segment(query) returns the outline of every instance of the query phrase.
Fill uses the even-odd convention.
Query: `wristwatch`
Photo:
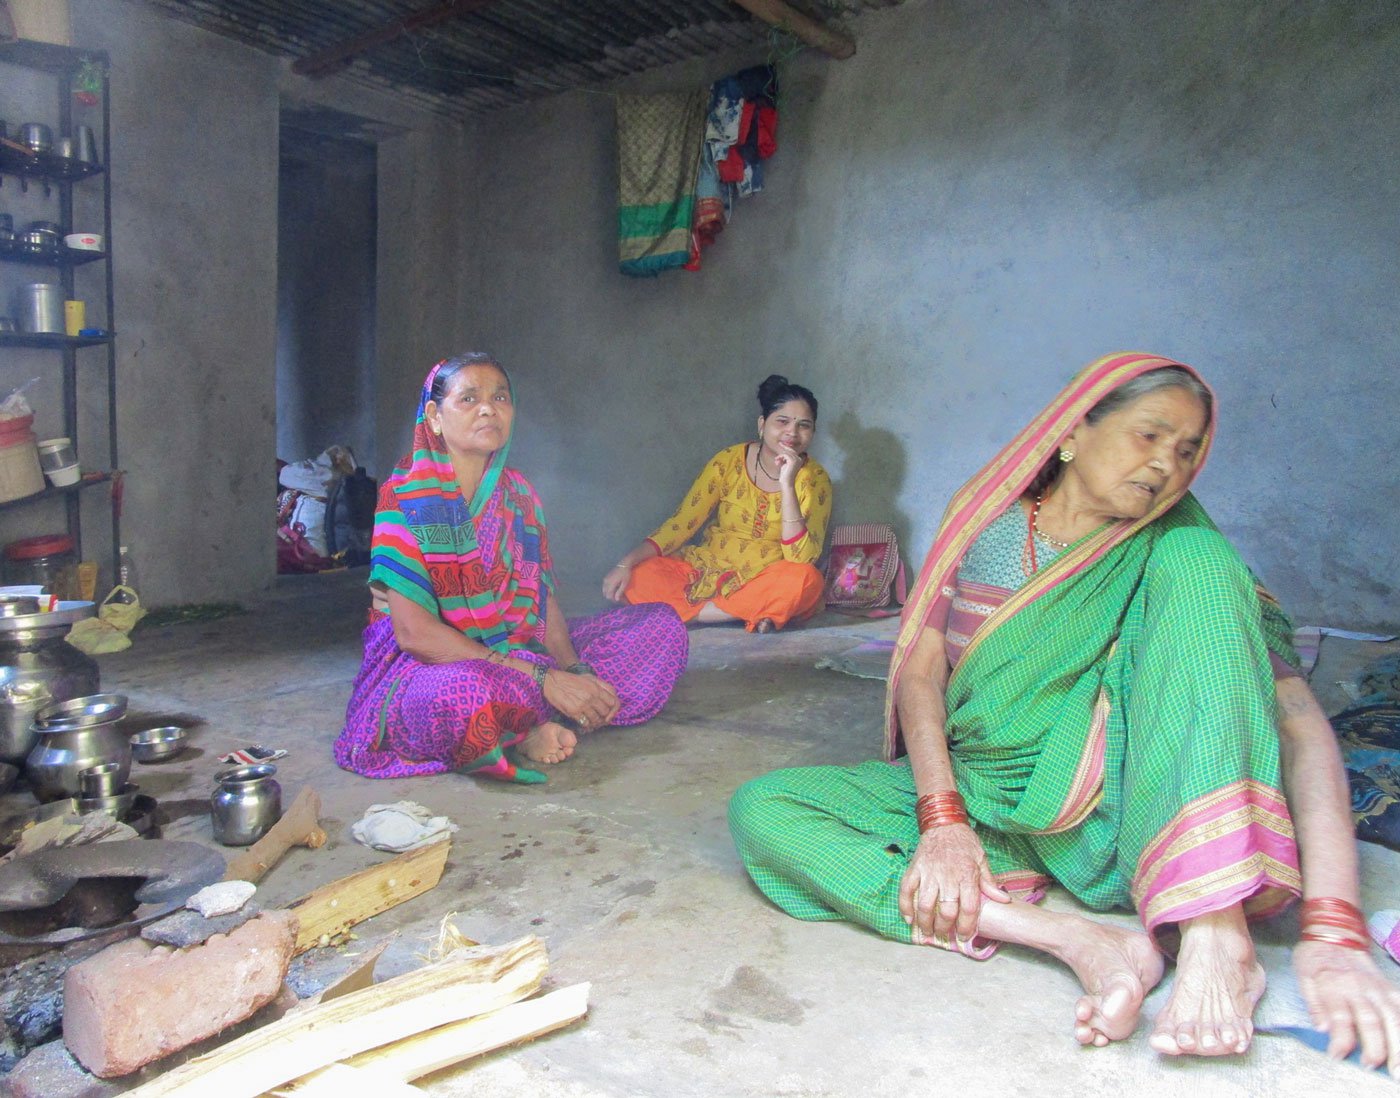
[[[594,668],[589,664],[580,660],[566,668],[566,672],[572,674],[596,676]]]

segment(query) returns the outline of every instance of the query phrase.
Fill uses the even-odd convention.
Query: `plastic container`
[[[6,544],[3,551],[5,580],[9,584],[40,584],[44,590],[60,599],[72,599],[77,587],[77,557],[73,538],[65,534],[53,534],[24,539]]]
[[[0,502],[26,497],[43,490],[44,480],[34,436],[31,428],[33,419],[33,415],[0,420]]]
[[[40,467],[51,483],[55,486],[69,486],[77,483],[81,477],[80,467],[71,439],[65,437],[40,441],[37,445]]]

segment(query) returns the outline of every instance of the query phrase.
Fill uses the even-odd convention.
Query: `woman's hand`
[[[794,483],[796,474],[805,462],[805,457],[792,448],[779,443],[777,447],[775,462],[778,479],[780,486],[791,487]]]
[[[1328,1056],[1344,1058],[1359,1044],[1363,1063],[1374,1068],[1386,1063],[1393,1077],[1400,1073],[1400,989],[1380,972],[1368,952],[1328,943],[1300,941],[1293,953],[1294,967],[1315,1027],[1329,1034]]]
[[[925,831],[904,875],[899,892],[899,909],[906,922],[912,926],[915,944],[923,944],[930,939],[968,941],[975,935],[984,897],[1000,902],[1010,902],[1011,897],[994,880],[981,844],[972,828],[965,824],[946,824]]]
[[[544,679],[543,690],[546,701],[563,715],[579,723],[582,728],[591,731],[608,725],[621,707],[615,690],[611,685],[592,675],[571,674],[560,670],[551,669]]]
[[[631,566],[620,562],[605,574],[602,584],[602,595],[610,601],[619,603],[623,601],[624,593],[630,579]]]

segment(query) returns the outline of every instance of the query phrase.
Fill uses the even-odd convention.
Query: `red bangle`
[[[1332,897],[1320,897],[1303,901],[1301,912],[1301,940],[1331,944],[1362,950],[1369,949],[1369,941],[1363,913],[1357,906],[1347,901]]]
[[[1309,930],[1300,934],[1300,941],[1335,945],[1365,952],[1369,950],[1369,945],[1368,941],[1356,939],[1348,935],[1334,934],[1327,932]]]
[[[965,807],[964,798],[956,790],[942,793],[927,794],[917,799],[915,808],[918,828],[920,834],[933,828],[953,824],[967,824],[969,820]]]

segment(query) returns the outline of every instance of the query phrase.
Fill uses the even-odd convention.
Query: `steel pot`
[[[245,846],[256,842],[277,822],[281,814],[280,785],[273,778],[277,768],[270,764],[255,764],[224,771],[217,775],[218,786],[211,798],[211,814],[214,838],[220,843],[230,846]]]
[[[32,752],[38,737],[32,723],[38,711],[52,703],[95,693],[100,688],[97,663],[65,642],[64,637],[74,623],[94,614],[91,603],[73,609],[0,618],[0,762],[21,762]]]
[[[25,145],[34,153],[46,153],[52,148],[52,130],[48,125],[30,122],[22,124],[18,132],[19,142]]]
[[[26,773],[35,796],[42,802],[77,796],[82,792],[80,778],[82,771],[109,763],[117,764],[115,774],[117,789],[126,785],[131,765],[131,746],[127,735],[121,732],[114,723],[60,731],[36,728],[37,741],[26,760]]]

